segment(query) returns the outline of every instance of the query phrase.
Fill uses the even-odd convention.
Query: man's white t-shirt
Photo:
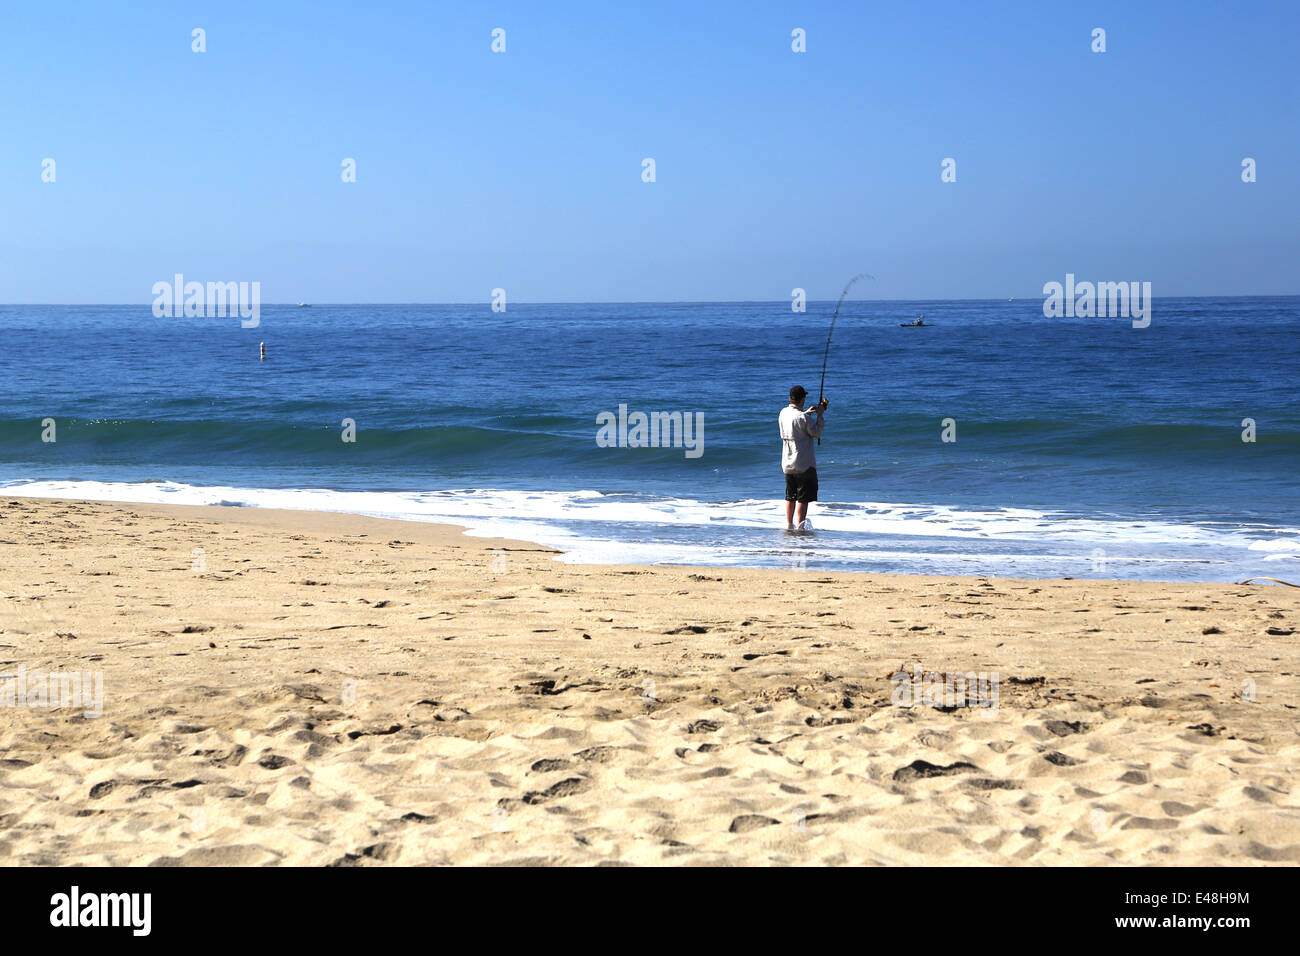
[[[816,466],[814,447],[814,440],[822,435],[825,421],[820,414],[805,412],[792,405],[788,405],[779,412],[779,429],[783,441],[782,468],[785,474],[798,474]]]

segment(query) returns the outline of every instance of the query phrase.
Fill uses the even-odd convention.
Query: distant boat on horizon
[[[310,303],[299,302],[298,305],[299,308],[310,308],[312,307]]]

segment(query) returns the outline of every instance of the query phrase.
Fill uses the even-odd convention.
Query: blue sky
[[[1030,297],[1071,271],[1081,279],[1152,281],[1155,295],[1300,294],[1299,3],[716,4],[224,2],[9,5],[0,42],[5,81],[0,97],[0,302],[150,302],[152,284],[180,272],[199,281],[261,281],[263,302],[486,302],[496,286],[515,301],[787,300],[797,285],[815,299],[835,298],[847,277],[866,269],[878,279],[859,295],[870,298]],[[1256,159],[1258,182],[1241,182],[1242,158]],[[342,159],[356,159],[357,183],[340,181]],[[957,182],[940,182],[942,159],[956,159]],[[1107,52],[1090,51],[1093,27],[1106,29]],[[807,53],[790,51],[793,28],[807,31]],[[641,182],[642,158],[656,159],[657,182]],[[506,53],[490,52],[494,27],[506,29]],[[193,28],[206,30],[207,53],[191,52]],[[56,182],[40,181],[44,158],[56,160]]]

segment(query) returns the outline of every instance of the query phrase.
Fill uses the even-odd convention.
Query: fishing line
[[[854,284],[861,279],[865,278],[874,280],[874,276],[865,273],[861,273],[851,278],[844,288],[835,308],[829,330],[823,361],[823,365],[819,387],[819,402],[824,399],[824,384],[830,344],[839,310],[848,293]],[[817,442],[820,446],[820,437]]]

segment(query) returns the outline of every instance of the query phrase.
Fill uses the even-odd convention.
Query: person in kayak
[[[786,478],[786,508],[787,530],[808,529],[807,512],[809,503],[817,500],[818,486],[814,446],[814,440],[822,435],[825,425],[823,414],[828,405],[828,400],[824,398],[818,403],[803,410],[807,392],[801,385],[790,388],[788,405],[780,411],[778,418],[779,430],[783,442],[782,469]]]

